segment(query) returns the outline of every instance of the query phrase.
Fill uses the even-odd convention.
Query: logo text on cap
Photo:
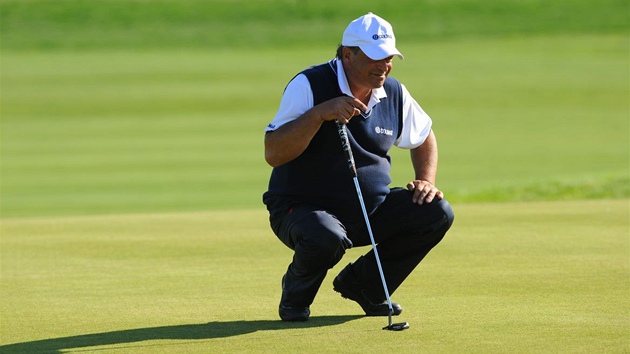
[[[392,38],[394,37],[390,34],[374,34],[372,37],[373,40],[383,39]]]

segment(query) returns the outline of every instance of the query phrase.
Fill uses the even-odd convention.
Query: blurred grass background
[[[111,213],[263,208],[261,200],[270,170],[263,160],[262,131],[274,115],[284,86],[293,75],[307,66],[331,59],[347,22],[371,10],[393,23],[405,61],[396,61],[392,75],[404,82],[432,119],[440,144],[439,184],[451,202],[543,200],[586,198],[625,198],[629,196],[629,75],[628,4],[624,1],[571,1],[505,0],[488,3],[477,0],[372,2],[338,4],[332,1],[177,1],[1,0],[0,4],[1,56],[1,216],[105,214]],[[394,150],[393,184],[405,184],[411,175],[406,151]]]
[[[82,49],[123,48],[203,48],[210,51],[218,48],[251,47],[324,46],[334,49],[349,21],[369,11],[379,14],[395,25],[396,34],[401,43],[413,42],[440,41],[451,38],[519,35],[598,33],[626,33],[628,28],[628,2],[621,0],[565,0],[552,2],[541,0],[501,0],[489,2],[478,0],[400,0],[393,3],[371,0],[356,2],[345,2],[342,7],[335,1],[295,0],[108,0],[95,2],[91,0],[2,0],[1,27],[3,36],[2,45],[4,49],[56,49],[61,48]]]

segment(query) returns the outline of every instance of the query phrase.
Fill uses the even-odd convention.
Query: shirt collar
[[[343,66],[342,61],[335,58],[333,65],[336,65],[336,70],[338,81],[339,87],[342,93],[347,95],[351,97],[354,97],[350,89],[345,72]],[[377,104],[383,99],[387,97],[384,87],[380,87],[372,90],[371,96],[367,106],[368,108],[368,112]]]

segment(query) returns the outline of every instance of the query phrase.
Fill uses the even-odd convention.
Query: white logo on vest
[[[393,134],[393,130],[391,130],[383,128],[377,126],[376,128],[375,126],[375,132],[378,134],[382,134],[390,136],[394,135]]]

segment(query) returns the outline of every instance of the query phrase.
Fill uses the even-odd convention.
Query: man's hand
[[[425,203],[431,203],[434,198],[443,199],[443,193],[436,187],[431,183],[427,181],[423,180],[415,180],[407,183],[407,189],[413,192],[412,201],[417,204],[421,205]]]
[[[367,107],[358,99],[346,96],[340,96],[324,102],[314,107],[313,110],[317,112],[321,120],[326,121],[338,120],[341,124],[347,124],[355,116],[359,115],[363,110],[363,112],[367,111]]]
[[[359,100],[348,96],[341,96],[336,98],[326,101],[310,109],[296,119],[285,124],[276,129],[265,134],[265,158],[268,164],[273,167],[277,167],[294,159],[302,153],[306,149],[324,121],[338,120],[341,124],[347,124],[354,116],[359,115],[362,111],[366,111],[367,107]]]

